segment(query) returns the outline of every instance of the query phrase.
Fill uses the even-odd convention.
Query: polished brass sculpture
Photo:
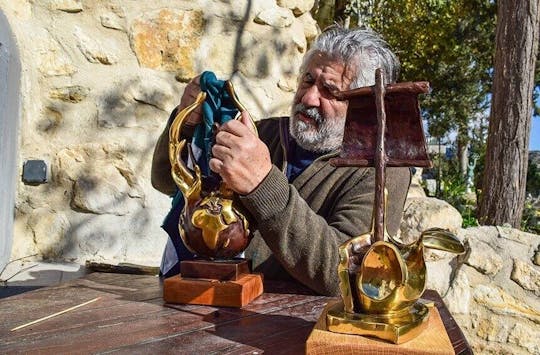
[[[435,228],[424,231],[416,242],[406,245],[387,233],[385,222],[385,166],[430,166],[418,108],[417,95],[428,90],[428,83],[401,83],[385,88],[382,70],[377,70],[375,88],[363,88],[334,94],[339,99],[348,99],[349,105],[342,154],[333,160],[333,164],[339,166],[374,166],[376,174],[375,199],[371,231],[348,241],[339,247],[340,259],[338,270],[342,301],[330,307],[326,313],[327,329],[333,332],[372,336],[399,344],[410,340],[420,334],[427,324],[429,313],[428,305],[420,299],[426,285],[426,266],[424,258],[424,247],[460,254],[464,252],[464,247],[453,234],[443,229]],[[386,112],[388,108],[393,116],[391,122],[398,133],[387,131]],[[385,89],[394,96],[388,97],[391,106],[385,107]],[[372,114],[374,110],[369,107],[375,98],[376,116]],[[391,142],[387,153],[385,146],[386,141]]]
[[[169,130],[169,157],[172,168],[172,176],[176,184],[183,195],[185,204],[179,223],[180,235],[187,248],[198,256],[210,259],[229,259],[238,255],[247,247],[249,240],[248,220],[233,206],[233,192],[221,180],[217,186],[212,182],[206,182],[201,174],[201,170],[193,158],[194,174],[190,172],[182,158],[182,154],[186,145],[186,139],[182,137],[182,129],[187,117],[205,101],[206,92],[200,92],[194,103],[179,112],[174,119]],[[239,112],[236,119],[240,118],[240,112],[246,110],[236,96],[232,83],[228,80],[225,87]],[[192,156],[190,148],[188,153]]]

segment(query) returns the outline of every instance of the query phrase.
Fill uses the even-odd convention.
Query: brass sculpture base
[[[428,307],[422,303],[418,302],[407,308],[397,313],[387,314],[353,314],[345,312],[343,303],[339,302],[328,308],[327,315],[327,329],[333,332],[358,335],[371,336],[399,344],[409,341],[419,335],[426,327],[428,323],[429,311]]]
[[[424,331],[416,337],[407,342],[400,344],[396,344],[367,336],[362,336],[332,332],[327,330],[327,320],[330,309],[338,310],[343,307],[341,302],[328,303],[311,333],[306,344],[306,354],[328,354],[332,353],[343,354],[354,354],[358,353],[369,354],[454,354],[454,350],[437,309],[435,307],[427,308],[429,316],[426,316]]]
[[[263,278],[261,274],[249,273],[248,262],[245,260],[218,262],[196,260],[192,261],[181,262],[181,268],[182,274],[165,279],[163,283],[163,298],[166,303],[188,304],[233,307],[243,307],[263,293]]]

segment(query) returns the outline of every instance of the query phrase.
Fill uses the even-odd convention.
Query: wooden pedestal
[[[244,259],[236,259],[216,262],[216,261],[201,260],[197,260],[182,261],[180,264],[180,273],[183,278],[210,279],[224,281],[230,281],[237,280],[244,274],[250,273],[250,269],[248,261]]]
[[[449,339],[439,313],[435,307],[431,308],[427,328],[417,337],[405,343],[398,345],[381,340],[361,336],[336,333],[330,332],[326,330],[326,312],[332,303],[326,306],[308,339],[306,345],[306,354],[357,354],[357,353],[378,355],[385,354],[455,354],[454,349]]]
[[[248,262],[244,260],[225,262],[215,262],[199,260],[181,262],[181,275],[165,279],[163,285],[163,297],[165,302],[170,303],[191,304],[232,307],[243,307],[263,293],[263,280],[262,275],[249,273]]]

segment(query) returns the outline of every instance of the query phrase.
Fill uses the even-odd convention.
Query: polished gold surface
[[[424,330],[428,323],[429,310],[426,304],[420,302],[416,303],[412,306],[391,314],[374,314],[350,313],[345,311],[343,303],[339,302],[329,308],[326,315],[327,327],[329,331],[340,333],[368,336],[386,340],[398,344],[408,341],[416,337]]]
[[[239,115],[234,119],[239,119],[241,112],[245,111],[247,110],[245,106],[240,102],[235,92],[233,85],[231,81],[226,81],[225,85],[228,92],[236,107],[239,111]],[[249,116],[251,125],[254,130],[254,132],[257,132],[257,128],[251,116]]]
[[[184,197],[185,205],[179,223],[180,234],[186,247],[199,256],[214,257],[232,257],[243,251],[247,245],[249,233],[247,220],[240,212],[233,207],[233,192],[222,181],[215,191],[203,191],[203,184],[200,167],[194,162],[194,174],[188,169],[182,158],[182,154],[187,142],[181,135],[183,126],[188,116],[206,100],[206,93],[201,92],[197,97],[194,103],[179,112],[174,119],[169,130],[169,157],[171,164],[171,171],[173,179]],[[233,85],[228,80],[225,87],[239,111],[244,111],[245,107],[240,103],[234,91]],[[237,115],[236,120],[241,116]]]
[[[206,93],[201,92],[197,97],[194,103],[179,112],[173,121],[169,130],[169,158],[172,168],[171,172],[173,179],[185,198],[187,203],[196,201],[200,198],[201,188],[201,174],[199,166],[195,166],[195,176],[192,175],[183,162],[181,155],[184,147],[186,144],[186,139],[180,139],[182,127],[185,120],[196,108],[202,104],[206,97]]]
[[[373,231],[350,240],[339,247],[340,263],[337,268],[343,301],[331,308],[326,315],[328,330],[335,332],[371,336],[397,343],[405,342],[417,336],[425,326],[429,312],[426,309],[426,304],[419,300],[426,287],[426,266],[424,258],[424,247],[462,254],[465,250],[461,242],[450,232],[439,228],[433,228],[423,232],[418,240],[410,244],[403,244],[385,233],[385,238],[389,241],[379,241],[371,244]]]
[[[207,247],[213,250],[217,248],[220,233],[238,220],[237,216],[240,216],[245,231],[248,232],[248,223],[244,216],[233,208],[233,201],[227,198],[223,198],[218,192],[213,192],[201,200],[199,207],[192,213],[191,221],[194,226],[202,230],[202,237]],[[229,244],[229,239],[226,239],[222,245],[226,248]]]

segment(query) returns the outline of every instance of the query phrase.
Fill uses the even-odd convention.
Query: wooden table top
[[[296,284],[265,282],[265,293],[250,304],[241,309],[190,305],[172,305],[163,303],[160,278],[153,276],[104,273],[92,273],[80,279],[73,280],[57,286],[39,289],[0,300],[0,353],[80,354],[109,352],[131,354],[137,353],[242,354],[301,354],[305,352],[305,342],[325,305],[332,298],[316,295]],[[435,301],[457,354],[470,353],[470,349],[459,328],[436,292],[426,291],[424,297]],[[101,298],[87,305],[16,331],[9,330],[18,326],[89,301],[97,297]]]

